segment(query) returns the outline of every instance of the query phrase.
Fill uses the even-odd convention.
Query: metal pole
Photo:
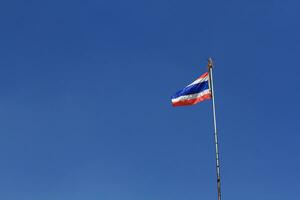
[[[218,200],[221,200],[221,187],[220,170],[219,152],[218,142],[218,138],[216,120],[216,112],[214,96],[213,76],[213,62],[211,58],[208,59],[209,78],[211,92],[212,98],[213,117],[214,127],[214,134],[215,146],[216,160],[216,164],[217,182],[218,196]]]

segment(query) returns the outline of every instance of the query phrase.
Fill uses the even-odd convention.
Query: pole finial
[[[209,57],[208,60],[208,67],[209,69],[213,67],[213,61],[211,57]]]

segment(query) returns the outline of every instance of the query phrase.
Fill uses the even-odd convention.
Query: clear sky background
[[[17,1],[12,0],[0,2],[0,199],[7,200],[202,200],[216,200],[216,183],[211,100],[189,107],[172,108],[170,96],[206,71],[206,59],[211,55],[215,61],[215,88],[221,159],[222,192],[224,200],[285,200],[298,198],[300,186],[299,125],[300,100],[299,67],[300,45],[300,4],[298,0],[270,1],[253,0],[207,1],[165,1],[118,0],[104,1],[89,0]]]

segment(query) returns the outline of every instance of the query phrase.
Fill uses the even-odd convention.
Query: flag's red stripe
[[[208,76],[208,72],[207,72],[203,74],[197,79],[201,78],[205,78],[204,77]]]
[[[194,99],[186,100],[181,101],[173,103],[172,104],[175,108],[175,106],[179,106],[192,105],[208,99],[211,99],[211,94],[207,94],[205,95],[204,95],[200,97]]]

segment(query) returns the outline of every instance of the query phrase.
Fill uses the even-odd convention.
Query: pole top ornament
[[[208,59],[208,69],[212,68],[213,66],[213,61],[211,57],[209,58]]]

